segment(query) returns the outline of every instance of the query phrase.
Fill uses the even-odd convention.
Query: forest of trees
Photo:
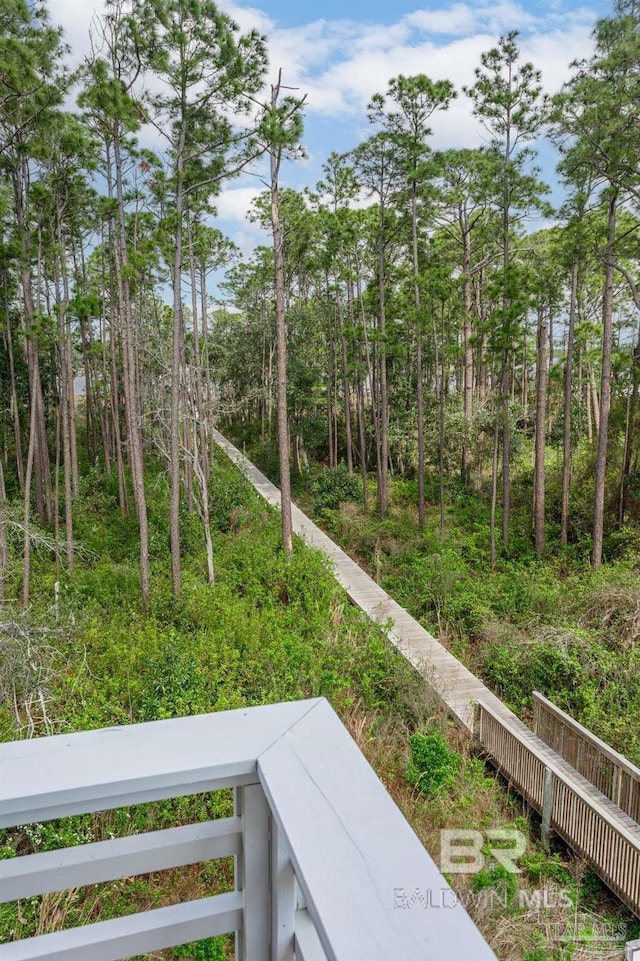
[[[423,75],[390,78],[368,106],[372,135],[348,154],[327,157],[322,182],[304,191],[280,188],[282,161],[301,153],[304,90],[291,97],[280,76],[268,90],[267,38],[240,29],[209,0],[114,0],[93,27],[88,58],[75,73],[67,69],[64,40],[41,4],[2,0],[0,9],[0,597],[10,598],[20,571],[22,605],[30,602],[30,561],[34,543],[50,550],[58,570],[75,568],[74,507],[84,472],[116,477],[120,509],[138,518],[141,598],[147,604],[151,591],[145,477],[149,461],[162,463],[171,489],[168,550],[174,595],[181,591],[181,522],[186,512],[201,519],[209,583],[216,577],[211,530],[212,426],[223,417],[253,422],[263,440],[280,441],[280,477],[286,495],[289,469],[304,471],[312,458],[361,478],[364,508],[385,515],[390,503],[390,474],[416,479],[416,508],[420,526],[435,488],[442,527],[452,489],[489,505],[489,565],[509,550],[514,504],[528,503],[532,542],[540,555],[577,540],[588,544],[593,567],[606,561],[606,536],[634,523],[640,503],[640,243],[640,13],[634,0],[622,0],[594,28],[594,54],[573,67],[570,81],[554,97],[545,96],[536,66],[522,61],[516,34],[508,34],[482,56],[469,89]],[[243,260],[215,225],[215,197],[229,179],[259,164],[267,188],[248,215],[272,232],[273,242]],[[457,97],[468,98],[486,143],[477,149],[432,150],[430,121]],[[563,205],[554,210],[535,159],[545,138],[556,146]],[[223,302],[210,300],[210,275],[227,267]],[[283,512],[284,550],[293,549],[287,510]],[[84,378],[84,404],[74,402],[74,377]],[[157,152],[138,145],[152,129]]]

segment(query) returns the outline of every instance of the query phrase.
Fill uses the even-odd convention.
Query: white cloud
[[[220,5],[239,25],[243,32],[254,28],[268,37],[270,83],[282,66],[283,82],[307,94],[306,127],[318,158],[290,174],[297,184],[304,176],[311,184],[320,176],[319,166],[332,149],[344,149],[345,129],[355,143],[369,134],[365,109],[374,92],[384,93],[392,76],[425,73],[434,79],[451,79],[460,94],[448,110],[433,117],[433,147],[479,146],[487,138],[460,88],[473,83],[475,67],[479,65],[481,53],[495,45],[500,34],[516,28],[521,32],[519,41],[524,59],[530,59],[542,73],[545,89],[552,93],[568,78],[570,61],[590,55],[592,48],[591,32],[597,13],[589,7],[569,9],[568,0],[536,4],[536,17],[516,0],[433,0],[388,25],[345,18],[333,20],[316,18],[296,27],[283,28],[255,2],[248,6],[239,0],[220,0]],[[258,227],[244,221],[252,200],[263,188],[258,182],[242,180],[215,198],[222,229],[228,228],[243,251],[270,240]],[[89,29],[93,16],[104,9],[105,0],[49,0],[52,22],[61,24],[73,51],[72,64],[79,64],[89,49]],[[333,131],[333,125],[340,125],[342,141]],[[282,179],[291,182],[288,168]],[[602,10],[602,0],[592,0]],[[321,6],[309,3],[307,9]]]
[[[538,20],[520,5],[506,0],[506,2],[491,4],[470,5],[466,3],[456,3],[439,10],[418,10],[404,18],[410,25],[429,34],[456,35],[467,35],[480,31],[502,32],[514,29],[524,30],[535,27]]]
[[[218,6],[236,22],[243,33],[249,32],[254,29],[263,34],[270,34],[275,28],[275,22],[266,13],[259,9],[245,4],[241,4],[237,3],[232,0],[221,0]]]
[[[316,21],[295,30],[276,30],[270,38],[271,59],[274,64],[283,65],[287,81],[308,92],[308,113],[355,115],[361,116],[372,94],[384,91],[390,78],[400,73],[408,74],[424,72],[435,79],[450,78],[458,89],[473,81],[473,72],[482,52],[495,44],[500,34],[517,27],[523,32],[520,41],[524,57],[530,56],[542,71],[545,87],[555,89],[569,76],[569,63],[577,57],[588,55],[591,49],[590,30],[595,15],[584,10],[562,15],[552,11],[545,19],[534,17],[518,4],[508,1],[491,5],[458,3],[435,10],[419,10],[401,19],[392,27],[343,21]],[[463,115],[458,104],[450,116]]]
[[[411,27],[437,34],[455,35],[466,34],[474,29],[475,15],[473,10],[467,3],[454,3],[448,10],[418,10],[407,16],[406,21]]]
[[[295,28],[279,28],[275,20],[259,8],[232,0],[222,0],[221,6],[245,31],[254,28],[268,35],[271,80],[282,66],[284,83],[307,93],[307,113],[311,115],[362,117],[372,93],[384,91],[391,76],[424,72],[435,79],[450,78],[458,88],[471,82],[482,51],[495,44],[500,33],[516,28],[520,29],[522,50],[542,70],[546,88],[555,89],[568,77],[568,65],[574,58],[587,55],[591,49],[590,32],[596,14],[587,8],[564,12],[555,4],[547,4],[545,16],[535,17],[516,0],[500,0],[493,4],[486,0],[446,3],[428,10],[425,6],[388,25],[345,19],[316,19]],[[50,0],[51,20],[62,25],[73,52],[73,60],[76,64],[88,50],[88,35],[92,17],[104,8],[104,0],[78,4],[77,0]],[[463,109],[460,100],[448,114],[452,121],[446,126],[457,129],[456,143],[471,143],[468,130],[470,111]]]
[[[258,186],[243,186],[224,189],[212,200],[218,212],[218,218],[244,221],[245,216],[255,198],[265,189]]]
[[[243,257],[249,258],[258,245],[265,246],[269,245],[269,239],[259,227],[257,230],[245,229],[232,230],[229,234],[230,238],[239,250]]]

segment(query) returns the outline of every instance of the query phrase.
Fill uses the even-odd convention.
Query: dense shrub
[[[337,508],[341,502],[360,500],[361,494],[361,483],[360,479],[349,474],[347,467],[342,464],[335,468],[320,467],[315,469],[310,485],[313,501],[314,510],[320,512]]]
[[[429,734],[415,733],[410,738],[411,759],[407,769],[407,777],[410,783],[414,784],[420,791],[429,796],[435,795],[439,790],[452,784],[460,765],[460,756],[448,748],[446,740],[441,733],[436,732]]]

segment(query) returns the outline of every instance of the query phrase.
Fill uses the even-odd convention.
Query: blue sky
[[[271,80],[282,66],[284,82],[308,94],[304,142],[310,158],[283,169],[284,186],[313,186],[322,175],[322,164],[331,151],[349,150],[370,133],[366,117],[366,105],[374,92],[385,92],[390,77],[424,72],[434,79],[450,78],[458,89],[471,82],[482,51],[492,47],[502,33],[518,28],[523,56],[541,70],[546,91],[554,93],[569,76],[569,63],[592,52],[591,33],[596,19],[609,13],[612,5],[604,0],[390,0],[255,0],[218,0],[219,6],[229,12],[244,30],[255,27],[269,38]],[[257,226],[249,224],[244,217],[252,198],[263,188],[255,177],[246,176],[226,186],[218,200],[219,226],[247,253],[258,242],[267,241]],[[434,118],[432,144],[435,149],[481,145],[484,131],[472,115],[468,99],[461,93],[450,110]],[[50,0],[52,19],[62,25],[77,58],[87,51],[90,17],[101,8],[102,0]],[[545,179],[553,180],[553,154],[546,148],[541,157]]]
[[[261,3],[254,3],[253,7],[258,7],[275,20],[280,27],[294,27],[316,19],[338,20],[344,18],[360,21],[370,21],[387,24],[393,24],[402,16],[419,9],[441,9],[442,5],[433,2],[429,3],[409,2],[405,0],[368,0],[351,0],[344,2],[337,0],[302,0],[266,0]],[[572,11],[586,6],[579,0],[567,0],[567,2],[549,2],[549,0],[531,0],[523,5],[524,9],[538,17],[543,17],[554,10]],[[606,12],[611,4],[601,2],[593,5],[593,9]]]

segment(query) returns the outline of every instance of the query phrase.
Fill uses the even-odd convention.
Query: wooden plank
[[[255,756],[318,702],[313,700],[160,721],[0,744],[0,828],[65,816],[217,789],[221,787],[255,782]]]
[[[536,728],[541,738],[557,751],[585,777],[590,781],[615,804],[636,821],[640,818],[640,769],[541,694],[534,691],[535,716]]]
[[[627,758],[612,748],[606,743],[544,696],[538,692],[533,692],[534,703],[559,719],[583,739],[597,748],[599,752],[611,760],[636,780],[640,781],[640,769]]]
[[[296,911],[295,922],[295,955],[296,961],[327,961],[327,957],[323,949],[315,927],[306,909]]]
[[[239,818],[226,818],[220,820],[134,835],[105,841],[3,860],[0,875],[0,903],[43,894],[167,869],[238,854],[241,849],[241,822]]]
[[[37,937],[0,945],[0,961],[106,961],[115,961],[135,955],[148,953],[241,929],[243,921],[242,896],[238,891],[199,900],[179,904]]]
[[[264,792],[259,784],[238,789],[236,793],[236,808],[243,820],[243,849],[239,859],[238,886],[242,890],[244,906],[244,926],[239,935],[241,950],[237,952],[244,961],[269,961],[270,955],[271,923],[270,856],[270,816]]]

